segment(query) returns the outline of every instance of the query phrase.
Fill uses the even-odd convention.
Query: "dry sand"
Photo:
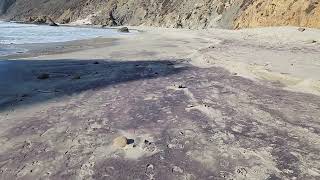
[[[320,179],[320,30],[311,29],[301,32],[294,27],[265,28],[235,31],[214,29],[196,31],[158,28],[134,27],[144,32],[128,37],[121,37],[100,47],[84,49],[80,51],[59,53],[0,62],[0,179],[197,179]],[[120,136],[126,137],[132,142],[123,148],[114,148],[113,139]],[[49,74],[49,79],[36,79],[43,73]]]

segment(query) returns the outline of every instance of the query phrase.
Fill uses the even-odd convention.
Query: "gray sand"
[[[260,39],[269,43],[272,48],[253,43],[255,39],[242,39],[242,33],[247,37],[253,32],[219,32],[211,33],[200,31],[191,31],[159,29],[154,29],[133,37],[118,39],[116,44],[99,48],[73,52],[6,61],[0,67],[0,172],[0,179],[178,179],[318,179],[320,175],[320,98],[317,94],[317,89],[310,91],[310,86],[294,86],[289,87],[283,79],[263,78],[286,70],[287,66],[281,66],[277,69],[270,68],[265,75],[258,74],[261,70],[252,70],[252,61],[259,67],[260,60],[251,58],[250,62],[239,59],[252,56],[248,50],[236,55],[235,42],[248,43],[238,48],[252,47],[259,50],[260,54],[279,52],[278,61],[268,62],[274,67],[282,58],[286,64],[286,57],[292,53],[292,45],[304,48],[294,57],[307,56],[310,63],[317,63],[318,52],[312,51],[314,47],[292,40],[291,45],[281,49],[278,44],[284,40]],[[292,78],[308,79],[312,82],[317,81],[315,74],[309,71],[301,75],[301,69],[310,67],[305,65],[292,70],[286,80]],[[135,141],[123,148],[118,149],[112,145],[114,138],[122,135]],[[217,54],[220,47],[227,48],[229,54]],[[239,62],[245,63],[239,69],[230,66]],[[43,73],[48,73],[49,79],[37,79]],[[218,60],[228,59],[228,63],[223,63]],[[212,54],[216,54],[219,58],[213,60]],[[232,61],[229,57],[240,58]]]

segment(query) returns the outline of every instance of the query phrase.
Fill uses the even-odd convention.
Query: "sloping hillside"
[[[2,0],[0,3],[0,17],[12,20],[23,20],[29,17],[40,16],[44,15],[49,16],[60,23],[68,23],[82,19],[84,23],[89,23],[105,25],[141,25],[182,28],[189,28],[193,29],[202,28],[220,27],[225,28],[242,28],[262,26],[270,26],[289,25],[315,27],[320,27],[320,11],[319,0]]]

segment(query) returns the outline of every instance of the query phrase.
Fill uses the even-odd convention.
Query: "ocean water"
[[[63,42],[77,40],[89,39],[99,37],[114,37],[121,34],[114,29],[87,28],[81,27],[67,27],[63,26],[55,27],[45,25],[23,24],[7,22],[0,21],[0,56],[25,52],[28,49],[18,48],[19,45],[35,43],[44,43]]]

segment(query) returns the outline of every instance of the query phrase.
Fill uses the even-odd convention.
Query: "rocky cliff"
[[[213,27],[232,28],[240,28],[261,26],[284,25],[290,25],[316,27],[320,27],[318,20],[320,16],[319,5],[319,0],[1,0],[0,7],[0,17],[13,20],[23,20],[30,17],[41,16],[49,16],[60,23],[79,22],[114,26],[115,25],[142,25],[168,27],[183,28],[209,28]]]
[[[279,26],[288,25],[309,27],[313,27],[320,28],[320,0],[254,0],[248,7],[243,10],[235,20],[234,25],[235,28],[246,28],[250,27],[271,26]]]

